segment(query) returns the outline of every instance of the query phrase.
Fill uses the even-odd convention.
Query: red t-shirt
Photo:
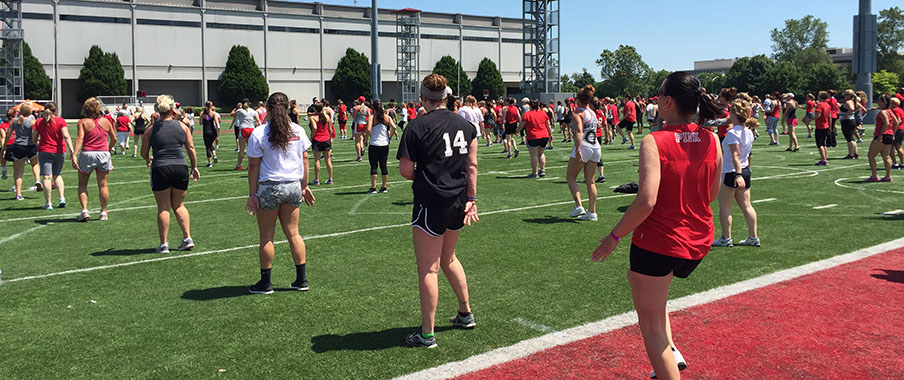
[[[338,120],[341,121],[347,121],[348,117],[347,114],[347,106],[344,104],[342,104],[338,106]]]
[[[519,112],[517,107],[513,105],[506,107],[505,121],[507,124],[516,123],[518,122],[518,118]]]
[[[710,189],[721,168],[717,168],[718,160],[717,140],[713,134],[706,131],[695,124],[665,126],[663,130],[652,133],[658,148],[661,167],[661,177],[657,200],[652,212],[634,231],[632,241],[634,245],[646,250],[668,256],[692,260],[700,260],[707,254],[713,241],[713,215],[710,205]]]
[[[501,105],[497,105],[494,107],[494,111],[496,114],[497,120],[502,120],[503,117],[502,110],[503,109]]]
[[[629,101],[624,104],[624,108],[625,112],[624,114],[625,118],[628,122],[636,122],[636,107],[634,102],[633,101]]]
[[[834,120],[834,118],[838,118],[839,109],[839,105],[837,99],[833,97],[832,97],[828,99],[828,101],[831,107],[830,112],[831,112],[831,116]]]
[[[729,120],[730,114],[729,110],[726,108],[720,116],[720,118],[724,118],[726,120],[724,125],[719,125],[718,128],[717,133],[720,138],[725,138],[726,135],[731,126],[728,120]]]
[[[898,117],[901,121],[902,122],[898,123],[897,129],[899,130],[904,129],[904,109],[898,107],[893,109],[893,113],[898,116]]]
[[[809,100],[809,98],[806,102],[806,113],[813,113],[816,104],[813,100]]]
[[[116,118],[117,133],[118,132],[130,132],[129,125],[131,121],[131,120],[130,116],[122,115]]]
[[[66,145],[61,130],[68,127],[64,119],[60,117],[55,117],[51,125],[45,122],[45,118],[39,118],[35,125],[35,128],[40,136],[40,139],[37,148],[39,152],[54,153],[66,153]]]
[[[825,101],[821,101],[816,105],[815,110],[818,115],[815,120],[815,129],[828,129],[831,119],[831,107],[829,103]]]
[[[547,124],[549,121],[549,117],[545,112],[538,110],[531,110],[524,114],[523,120],[526,121],[525,128],[528,141],[529,140],[533,140],[545,138],[551,138],[547,129]]]
[[[10,123],[8,122],[2,122],[4,123],[0,123],[0,129],[5,130],[6,130],[9,135],[8,138],[8,142],[7,140],[6,145],[11,145],[13,144],[15,139],[15,135],[14,131],[10,128]]]
[[[111,125],[115,126],[116,124],[116,123],[112,114],[105,114],[107,115],[102,116],[109,121]]]

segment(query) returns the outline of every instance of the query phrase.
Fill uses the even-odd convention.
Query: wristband
[[[614,230],[612,231],[611,231],[609,236],[618,243],[621,239],[614,234]]]
[[[468,196],[467,199],[467,201],[470,201],[475,203],[479,200],[475,197]]]
[[[251,197],[257,197],[257,194],[255,193],[250,193],[249,195],[249,199]]]

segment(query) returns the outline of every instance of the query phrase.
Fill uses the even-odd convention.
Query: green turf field
[[[310,292],[286,291],[295,274],[287,244],[278,245],[273,274],[274,286],[281,290],[270,296],[248,295],[246,287],[259,280],[256,221],[242,210],[248,190],[245,172],[231,171],[236,161],[231,131],[223,131],[219,165],[201,169],[201,182],[191,185],[187,198],[196,249],[189,255],[176,251],[166,256],[152,253],[157,244],[154,200],[149,188],[148,170],[141,159],[116,156],[110,180],[110,220],[77,223],[76,174],[71,168],[64,168],[68,208],[43,211],[41,193],[25,192],[26,201],[15,201],[10,179],[0,182],[0,267],[3,280],[58,274],[0,284],[0,379],[110,379],[137,378],[336,379],[387,378],[461,359],[543,334],[612,316],[633,309],[626,279],[628,239],[602,264],[590,262],[591,252],[617,221],[634,197],[613,193],[610,187],[635,180],[637,152],[618,144],[602,148],[608,182],[600,187],[599,222],[577,222],[567,216],[573,205],[563,176],[571,145],[556,142],[556,149],[548,152],[548,176],[540,181],[521,178],[531,172],[526,148],[518,159],[505,160],[500,146],[480,147],[479,193],[481,222],[464,230],[457,250],[468,276],[472,304],[479,326],[472,331],[450,330],[446,321],[456,312],[454,294],[441,278],[436,350],[404,348],[403,337],[419,325],[418,291],[410,234],[411,186],[398,175],[396,160],[390,160],[390,193],[369,195],[369,166],[355,161],[352,140],[335,140],[336,185],[315,187],[316,206],[302,208],[301,231],[306,238]],[[904,176],[892,183],[860,183],[869,174],[866,156],[867,143],[860,144],[861,160],[839,161],[846,153],[840,133],[839,148],[831,149],[829,167],[813,167],[818,155],[803,126],[798,127],[802,151],[786,153],[787,136],[779,146],[769,146],[764,126],[754,148],[752,198],[774,200],[756,203],[763,247],[714,249],[691,278],[673,283],[673,297],[683,296],[897,238],[901,217],[879,214],[901,208]],[[746,225],[735,207],[734,239],[746,237]],[[169,241],[174,248],[182,237],[174,220]],[[88,189],[92,211],[98,207],[94,182]],[[205,162],[201,135],[194,136],[201,164]],[[123,266],[78,272],[65,271],[132,263]]]

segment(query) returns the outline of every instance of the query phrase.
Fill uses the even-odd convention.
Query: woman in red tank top
[[[312,137],[315,178],[310,184],[313,185],[321,185],[319,177],[321,166],[320,162],[321,156],[325,157],[328,175],[328,179],[325,184],[333,184],[333,166],[331,158],[332,138],[330,127],[329,119],[324,112],[324,108],[322,102],[318,102],[313,105],[314,113],[310,116],[311,124],[315,126],[315,130]]]
[[[873,139],[870,145],[867,157],[870,165],[871,175],[865,182],[892,182],[891,174],[892,166],[890,155],[890,148],[894,141],[894,135],[896,126],[901,122],[893,112],[889,109],[890,101],[890,97],[887,93],[879,96],[877,103],[879,109],[879,113],[876,117],[874,135]],[[885,167],[885,178],[879,179],[877,175],[876,155],[881,154]]]
[[[712,120],[722,113],[722,107],[704,94],[697,78],[688,72],[675,72],[668,76],[661,85],[658,95],[659,111],[666,124],[662,130],[648,134],[642,141],[639,164],[639,191],[635,200],[609,235],[600,240],[600,246],[593,252],[593,261],[602,261],[617,247],[619,240],[633,231],[628,278],[646,349],[655,373],[661,378],[679,378],[679,368],[685,368],[686,364],[673,341],[666,308],[670,283],[674,276],[685,278],[693,271],[710,249],[714,230],[710,203],[718,196],[722,158],[718,137],[692,122],[697,111],[700,121]]]
[[[89,220],[87,185],[93,171],[97,173],[97,181],[101,211],[100,220],[107,220],[107,208],[109,197],[107,182],[108,174],[113,168],[110,152],[110,145],[116,145],[115,127],[107,118],[103,117],[102,104],[95,97],[86,100],[82,108],[82,114],[87,117],[78,121],[77,136],[72,155],[72,167],[78,171],[78,192],[79,200],[82,210],[77,219],[83,222]]]

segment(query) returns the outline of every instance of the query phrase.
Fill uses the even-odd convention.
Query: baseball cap
[[[366,98],[364,96],[360,96],[356,99],[360,102],[362,102],[362,103],[366,101]]]

